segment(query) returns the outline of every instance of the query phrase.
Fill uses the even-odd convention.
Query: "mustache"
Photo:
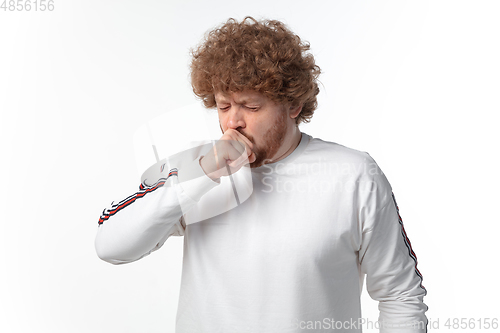
[[[245,133],[240,129],[242,128],[237,128],[236,131],[237,131],[248,139],[249,139],[250,142],[255,143],[253,136],[249,135],[250,134]],[[223,131],[222,127],[220,123],[219,124],[222,134],[224,134],[224,129]]]
[[[242,130],[238,129],[237,130],[237,131],[248,139],[253,143],[254,143],[254,140],[252,136],[243,132]]]

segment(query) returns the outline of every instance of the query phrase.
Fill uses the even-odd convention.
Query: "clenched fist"
[[[210,151],[200,159],[200,164],[205,174],[213,180],[217,180],[221,177],[230,175],[228,169],[230,170],[231,174],[237,172],[244,164],[254,162],[256,158],[255,153],[252,151],[253,145],[251,141],[239,132],[233,129],[228,129]]]

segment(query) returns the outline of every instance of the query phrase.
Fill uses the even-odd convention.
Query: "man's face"
[[[224,133],[227,129],[232,129],[236,130],[246,137],[253,143],[256,160],[249,165],[252,168],[258,167],[283,154],[282,150],[283,143],[289,134],[289,129],[295,121],[288,116],[287,109],[282,105],[278,105],[262,94],[254,91],[245,91],[232,93],[228,95],[219,93],[215,94],[219,119],[221,130]]]

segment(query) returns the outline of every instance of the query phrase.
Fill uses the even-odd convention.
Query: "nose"
[[[246,125],[244,120],[243,111],[242,113],[239,107],[240,106],[235,106],[231,107],[227,114],[226,123],[226,125],[228,129],[232,129],[245,128]]]

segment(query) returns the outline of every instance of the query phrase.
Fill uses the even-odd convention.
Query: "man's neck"
[[[294,129],[294,132],[291,140],[290,141],[290,145],[286,152],[282,154],[279,158],[274,159],[269,163],[274,163],[279,161],[285,158],[289,155],[297,148],[300,143],[302,135],[297,125]]]

